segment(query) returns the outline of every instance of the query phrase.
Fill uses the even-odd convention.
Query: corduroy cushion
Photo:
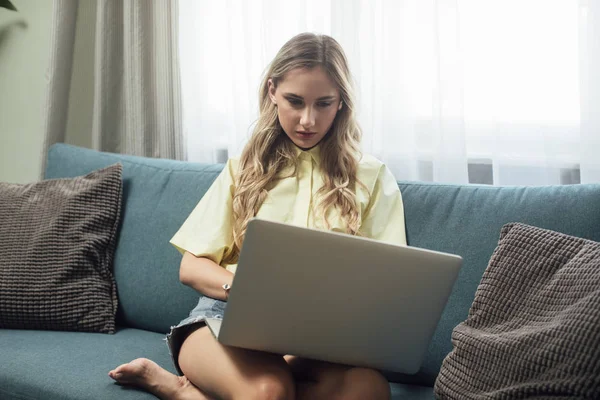
[[[500,240],[480,283],[467,320],[456,327],[452,335],[454,348],[444,361],[435,386],[435,393],[438,398],[459,399],[481,398],[514,399],[530,397],[581,398],[600,399],[600,243],[523,224],[509,224],[503,227]]]
[[[53,330],[114,333],[117,304],[116,284],[111,269],[121,208],[122,190],[122,164],[115,164],[80,177],[48,180],[26,185],[0,183],[0,328]]]

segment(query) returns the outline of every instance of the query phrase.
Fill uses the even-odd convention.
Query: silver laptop
[[[270,222],[255,218],[250,221],[223,319],[209,319],[206,323],[221,344],[281,354],[288,354],[319,360],[411,374],[419,370],[430,341],[463,262],[460,256],[417,248],[392,245],[370,239]]]

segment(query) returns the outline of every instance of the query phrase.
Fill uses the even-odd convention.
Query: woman
[[[261,86],[259,96],[260,114],[252,136],[238,161],[232,158],[171,241],[183,254],[180,270],[180,281],[202,294],[198,306],[166,337],[177,371],[184,376],[173,375],[148,359],[138,359],[109,372],[109,376],[118,382],[144,388],[162,399],[389,399],[390,389],[385,378],[378,371],[223,346],[216,341],[203,322],[204,317],[222,316],[248,222],[253,216],[276,221],[314,228],[335,230],[399,244],[406,244],[402,199],[395,178],[380,161],[359,153],[360,130],[355,120],[354,99],[349,68],[343,50],[335,40],[325,35],[300,34],[285,44],[270,65]]]

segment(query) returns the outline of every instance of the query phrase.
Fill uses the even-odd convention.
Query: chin
[[[293,141],[296,146],[304,150],[309,150],[314,147],[318,145],[320,141],[318,140],[314,140],[316,141]]]
[[[316,144],[317,143],[312,144],[314,143],[299,141],[295,141],[294,144],[298,147],[302,149],[309,149],[315,146]]]
[[[316,146],[323,140],[324,136],[320,137],[305,139],[299,138],[297,135],[293,134],[291,135],[286,133],[286,135],[290,141],[292,141],[293,144],[299,148],[304,150],[308,150]]]

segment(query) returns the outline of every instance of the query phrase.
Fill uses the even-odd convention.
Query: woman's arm
[[[226,283],[231,284],[233,279],[233,273],[229,271],[207,258],[201,257],[197,257],[186,251],[183,256],[180,267],[180,280],[183,284],[192,288],[204,295],[210,297],[220,300],[227,301],[227,294],[222,286]]]

